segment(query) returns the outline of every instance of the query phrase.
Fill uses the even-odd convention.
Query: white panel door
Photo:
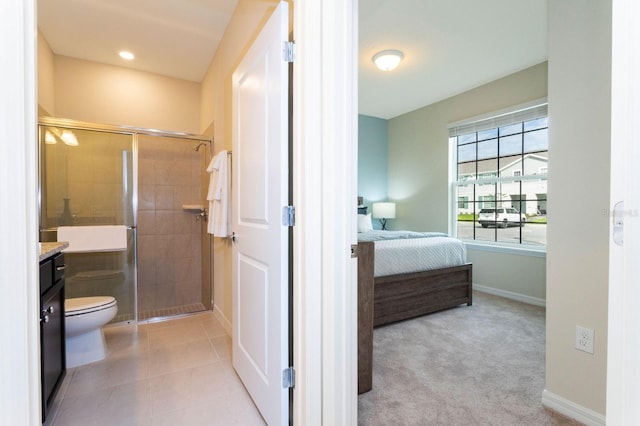
[[[233,260],[233,365],[268,425],[289,424],[289,391],[282,387],[282,372],[288,365],[288,276],[288,228],[282,224],[282,207],[288,204],[288,63],[283,60],[283,42],[288,41],[288,4],[281,2],[233,74],[232,229],[234,233]]]

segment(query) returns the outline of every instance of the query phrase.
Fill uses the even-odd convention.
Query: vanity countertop
[[[69,242],[40,242],[39,245],[40,254],[39,255],[39,260],[41,261],[58,253],[69,246]]]

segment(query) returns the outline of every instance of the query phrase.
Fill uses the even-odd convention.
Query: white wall
[[[548,189],[549,201],[547,259],[547,360],[546,389],[549,393],[571,401],[596,413],[605,414],[609,241],[609,200],[611,129],[611,18],[612,0],[549,0],[550,49],[549,54],[549,174]],[[595,354],[580,352],[574,348],[576,324],[595,330]]]
[[[54,70],[55,66],[55,57],[47,42],[42,35],[38,32],[37,46],[38,84],[38,94],[39,115],[55,116],[55,74]]]
[[[278,3],[278,0],[240,0],[229,23],[219,46],[202,83],[200,114],[200,128],[204,129],[213,125],[214,131],[214,154],[223,149],[232,150],[231,130],[232,86],[232,74],[241,59]],[[213,238],[213,259],[214,303],[216,312],[222,315],[229,326],[232,316],[232,303],[231,244],[229,239]]]
[[[473,264],[473,278],[474,286],[488,292],[511,298],[535,305],[544,306],[546,297],[545,285],[546,281],[546,256],[542,253],[538,254],[498,253],[492,250],[484,250],[480,248],[467,248],[467,260]]]
[[[503,109],[547,96],[547,63],[545,62],[445,100],[389,120],[388,157],[388,198],[397,202],[397,218],[393,222],[393,229],[448,232],[449,189],[447,184],[449,176],[449,153],[447,124],[483,114]],[[512,292],[538,299],[545,299],[545,258],[482,252],[469,248],[468,257],[474,264],[474,283],[503,291]]]
[[[199,121],[200,111],[200,84],[140,71],[61,56],[55,56],[55,116],[58,117],[103,124],[121,125],[198,134],[201,130]]]

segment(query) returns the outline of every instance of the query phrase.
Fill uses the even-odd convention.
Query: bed
[[[359,393],[370,391],[372,384],[372,365],[373,327],[379,326],[455,307],[463,304],[472,305],[472,265],[466,261],[466,252],[462,242],[445,234],[432,232],[420,233],[405,231],[377,231],[359,226],[358,261],[358,381]],[[440,253],[432,257],[433,252]]]

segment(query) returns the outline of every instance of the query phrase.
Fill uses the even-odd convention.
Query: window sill
[[[462,240],[467,248],[472,250],[508,254],[518,255],[542,258],[546,258],[546,247],[540,247],[540,248],[531,246],[517,247],[506,245],[494,244],[487,242],[482,242],[467,240]]]

